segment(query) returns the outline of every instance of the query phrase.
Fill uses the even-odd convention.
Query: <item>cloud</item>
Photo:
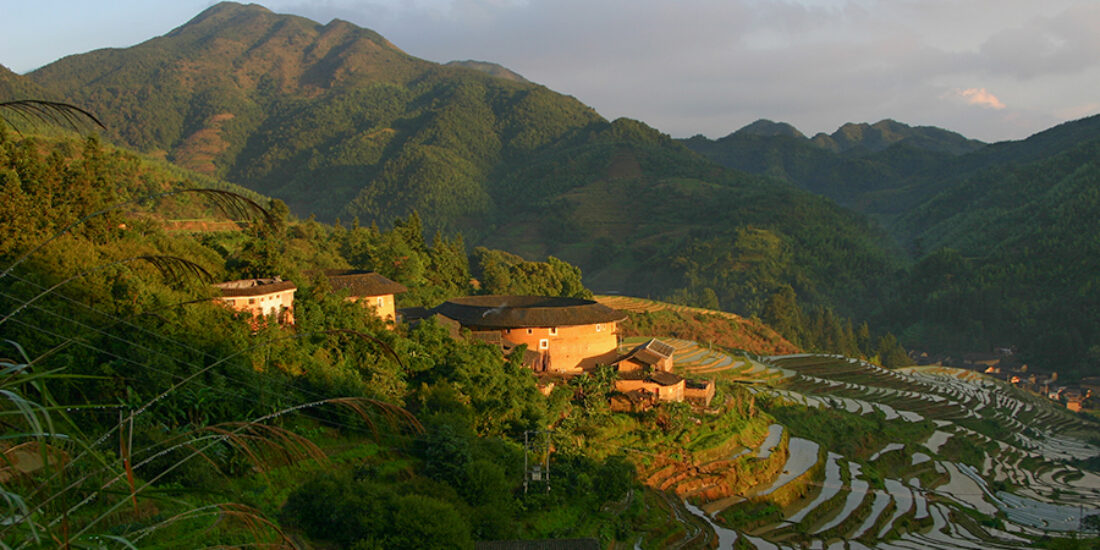
[[[986,88],[969,88],[967,89],[955,89],[949,94],[963,99],[969,104],[998,110],[1007,108],[1005,104],[993,94],[989,92]]]

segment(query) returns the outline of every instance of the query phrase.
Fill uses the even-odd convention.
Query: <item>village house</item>
[[[617,357],[618,337],[618,323],[627,317],[624,313],[589,300],[561,297],[488,295],[454,298],[426,312],[452,320],[471,331],[473,337],[492,343],[498,343],[505,349],[525,345],[530,355],[524,360],[535,372],[570,375],[581,374],[601,364],[609,364]]]
[[[715,393],[715,385],[713,380],[688,380],[671,372],[673,366],[674,348],[666,343],[656,339],[650,339],[615,359],[614,363],[618,376],[614,386],[619,394],[617,406],[623,410],[643,410],[648,404],[640,397],[644,394],[653,396],[657,401],[667,401],[680,402],[687,400],[699,405],[708,406]]]
[[[262,319],[273,317],[281,324],[294,325],[293,308],[294,294],[297,288],[293,282],[285,281],[278,277],[229,281],[213,284],[222,293],[217,299],[224,303],[231,309],[252,314],[254,329]]]
[[[681,402],[684,400],[685,378],[671,372],[657,371],[648,372],[640,371],[629,371],[620,373],[615,383],[615,388],[618,392],[626,394],[640,390],[655,395],[659,401]]]
[[[667,344],[656,339],[651,339],[632,349],[627,353],[617,358],[615,362],[618,372],[627,372],[643,370],[671,371],[673,363],[674,348]]]
[[[716,385],[714,379],[685,379],[684,399],[692,403],[706,407],[710,404],[716,393]]]
[[[391,324],[396,322],[396,294],[407,292],[408,288],[373,271],[359,270],[326,270],[322,272],[334,292],[347,292],[346,300],[355,302],[373,309],[375,314],[384,321]]]

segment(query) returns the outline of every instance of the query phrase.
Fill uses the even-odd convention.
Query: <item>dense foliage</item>
[[[892,147],[875,152],[837,152],[805,138],[771,126],[750,128],[713,142],[698,136],[683,143],[727,166],[776,177],[837,200],[884,221],[886,227],[909,253],[912,264],[888,278],[878,303],[864,303],[856,311],[877,326],[894,330],[905,344],[936,352],[963,353],[1015,346],[1030,365],[1077,375],[1094,373],[1100,353],[1096,320],[1088,311],[1093,311],[1096,266],[1092,265],[1100,204],[1096,204],[1096,162],[1100,117],[1091,117],[1052,128],[1022,141],[999,143],[968,152],[902,140]],[[796,287],[799,300],[805,294]]]
[[[425,241],[418,216],[397,220],[389,231],[355,225],[351,229],[292,219],[279,202],[271,202],[272,224],[256,220],[240,231],[196,234],[163,231],[160,211],[211,214],[201,195],[145,202],[95,215],[110,205],[182,185],[158,163],[87,140],[82,142],[13,136],[0,128],[0,176],[14,203],[0,220],[5,246],[0,255],[0,293],[5,431],[4,456],[36,448],[65,459],[0,482],[12,506],[29,506],[33,513],[0,527],[0,538],[11,543],[91,543],[105,534],[142,545],[200,546],[275,543],[286,529],[348,548],[378,545],[393,548],[466,547],[480,539],[559,536],[627,536],[605,527],[616,523],[601,511],[603,503],[620,498],[635,482],[621,459],[562,452],[552,459],[558,475],[578,491],[525,497],[521,491],[524,431],[542,429],[569,408],[570,392],[542,396],[530,372],[492,346],[453,338],[432,322],[391,331],[368,311],[333,292],[309,270],[333,267],[373,268],[409,286],[408,303],[427,304],[471,290],[469,259],[461,237]],[[281,275],[296,281],[295,327],[255,324],[214,303],[201,271],[217,278]],[[483,272],[513,268],[525,276],[493,290],[586,295],[578,269],[561,261],[517,263],[500,251],[480,249],[473,265]],[[20,262],[26,253],[74,221],[86,219]],[[569,525],[540,519],[562,515],[589,518]],[[171,264],[133,259],[175,257]],[[348,518],[334,531],[331,517]]]
[[[810,349],[835,351],[875,349],[838,335],[863,322],[894,331],[904,344],[946,352],[983,351],[994,345],[1015,346],[1039,366],[1087,370],[1097,357],[1094,322],[1070,304],[1088,305],[1092,284],[1089,266],[1069,260],[1087,256],[1090,219],[1091,143],[1095,142],[1097,117],[1070,123],[1024,140],[986,146],[943,129],[909,126],[888,120],[873,124],[846,124],[831,135],[806,137],[790,126],[761,121],[716,142],[700,137],[678,142],[634,120],[607,121],[574,99],[518,78],[495,78],[482,67],[442,66],[409,56],[375,33],[338,20],[322,25],[297,17],[274,14],[261,7],[222,3],[163,37],[129,48],[71,56],[23,76],[0,71],[1,89],[68,98],[103,114],[112,139],[284,200],[298,214],[315,213],[324,221],[357,219],[380,229],[419,212],[425,231],[465,235],[471,244],[509,250],[525,258],[553,257],[581,267],[597,291],[626,293],[768,317],[786,327],[784,335]],[[399,265],[373,266],[384,272],[405,271],[415,285],[409,303],[428,303],[460,288],[461,259],[448,266],[447,282],[418,280],[417,269],[442,269],[456,241],[432,242],[437,257]],[[532,265],[497,258],[488,273],[468,268],[491,289],[505,281],[527,290]],[[958,250],[973,278],[944,283],[928,273],[952,254],[945,249]],[[554,259],[543,274],[560,293],[575,286]],[[354,227],[345,234],[360,247],[384,237]],[[799,308],[764,311],[770,303],[787,301],[789,287]],[[823,195],[870,216],[864,217],[813,194]],[[721,169],[714,162],[761,176]]]
[[[328,221],[357,219],[386,229],[393,219],[419,213],[428,232],[463,233],[471,244],[508,250],[528,259],[551,256],[581,267],[594,288],[724,308],[746,315],[760,315],[765,300],[784,285],[792,285],[804,305],[835,308],[850,317],[866,309],[858,307],[879,294],[884,274],[891,273],[894,253],[875,224],[798,189],[724,170],[643,123],[625,119],[608,122],[578,101],[525,81],[499,78],[457,65],[441,66],[408,56],[374,33],[337,20],[323,26],[298,17],[276,15],[261,7],[222,3],[165,36],[128,48],[71,56],[30,73],[25,79],[102,114],[112,138],[185,166],[227,178],[284,201],[294,212]],[[513,272],[530,272],[514,260]]]

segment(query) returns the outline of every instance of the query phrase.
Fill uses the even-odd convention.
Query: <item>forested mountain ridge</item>
[[[1016,345],[1030,363],[1057,370],[1083,373],[1093,371],[1100,356],[1100,327],[1087,312],[1095,305],[1095,235],[1099,234],[1100,204],[1096,199],[1096,161],[1100,144],[1100,115],[1058,125],[1023,140],[996,143],[959,155],[917,149],[900,143],[873,154],[859,155],[833,154],[788,131],[776,131],[778,123],[756,123],[715,142],[697,136],[683,143],[725,165],[781,179],[835,200],[880,219],[916,264],[900,274],[877,314],[869,314],[875,325],[896,331],[907,345],[942,351],[988,350],[995,346]]]
[[[7,99],[24,98],[30,98],[49,99],[49,93],[26,77],[16,73],[4,66],[0,64],[0,97]]]
[[[127,145],[162,155],[178,164],[225,178],[286,202],[297,214],[388,225],[392,219],[417,211],[428,230],[459,231],[474,244],[486,244],[536,258],[554,255],[580,265],[593,286],[759,315],[768,296],[790,285],[806,303],[837,307],[850,316],[895,265],[886,236],[868,220],[796,188],[720,168],[645,124],[625,119],[609,122],[578,101],[535,84],[505,79],[460,66],[444,66],[407,56],[375,33],[338,20],[322,25],[298,17],[273,14],[260,6],[216,5],[174,31],[131,48],[71,56],[27,75],[32,81],[103,115],[111,136]]]
[[[375,33],[336,19],[324,26],[300,17],[275,14],[259,6],[221,3],[168,34],[127,49],[101,50],[60,60],[28,75],[34,82],[103,115],[112,137],[133,148],[162,153],[176,164],[238,182],[287,202],[294,211],[327,219],[358,217],[383,221],[416,209],[441,228],[463,227],[494,214],[494,198],[485,187],[504,158],[515,158],[602,118],[576,100],[535,85],[505,80],[459,66],[447,67],[409,56]]]
[[[113,139],[286,201],[295,213],[386,226],[394,219],[418,211],[426,229],[465,235],[471,244],[493,246],[537,260],[552,255],[581,266],[592,287],[760,316],[789,328],[832,316],[825,309],[904,332],[908,344],[981,349],[991,341],[1030,342],[1033,331],[1020,335],[1000,322],[984,321],[991,307],[972,313],[982,328],[951,331],[960,338],[931,337],[926,327],[934,309],[901,307],[930,282],[915,280],[920,270],[905,273],[904,247],[917,260],[941,247],[981,246],[983,238],[1006,240],[988,232],[966,230],[977,222],[962,199],[935,207],[939,193],[978,192],[967,180],[1049,159],[1095,135],[1094,120],[1074,122],[1019,142],[983,145],[942,129],[908,126],[892,121],[844,125],[822,146],[789,125],[762,120],[720,140],[676,140],[629,118],[610,122],[575,99],[531,83],[495,77],[475,68],[439,65],[407,55],[374,32],[338,20],[322,25],[299,17],[276,15],[261,7],[223,3],[168,34],[130,48],[71,56],[23,77],[11,74],[0,80],[32,85],[48,97],[69,99],[102,115]],[[814,195],[822,195],[887,223],[893,240],[874,221]],[[716,162],[758,175],[723,169]]]
[[[908,335],[909,341],[922,341],[956,349],[965,341],[978,348],[1006,341],[1020,346],[1031,360],[1057,365],[1060,370],[1094,371],[1100,356],[1100,326],[1094,313],[1100,305],[1098,290],[1100,217],[1100,116],[1063,125],[1023,141],[994,145],[981,152],[983,159],[965,159],[978,167],[994,158],[1015,158],[1019,162],[1001,161],[963,172],[929,200],[898,218],[896,233],[912,235],[910,247],[921,259],[906,280],[906,290],[891,314],[894,328]]]
[[[759,120],[717,140],[696,136],[682,141],[687,147],[727,167],[781,179],[860,211],[873,214],[893,214],[913,200],[904,195],[905,185],[916,175],[932,170],[958,156],[982,149],[986,144],[944,129],[926,126],[915,127],[887,119],[873,124],[847,123],[831,134],[820,133],[809,139],[790,124]]]
[[[958,155],[981,149],[985,144],[979,141],[966,138],[958,133],[932,126],[912,126],[889,119],[885,119],[873,124],[863,123],[848,123],[843,125],[832,134],[818,133],[809,140],[823,148],[836,152],[857,155],[878,152],[898,144],[917,149]]]

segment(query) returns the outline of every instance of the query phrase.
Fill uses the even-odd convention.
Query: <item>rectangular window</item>
[[[381,296],[377,298],[377,307],[379,308],[383,308],[385,304],[385,298]]]
[[[255,304],[255,298],[250,298],[249,297],[248,302],[250,305]]]
[[[542,350],[547,350],[549,347],[549,340],[547,339],[540,339],[539,344],[539,349]]]
[[[596,324],[595,329],[596,327],[596,332],[602,332],[602,324]]]
[[[527,334],[533,334],[533,329],[528,328],[527,330]]]
[[[556,327],[551,327],[549,330],[549,334],[552,335],[557,335],[558,333],[558,328]]]

